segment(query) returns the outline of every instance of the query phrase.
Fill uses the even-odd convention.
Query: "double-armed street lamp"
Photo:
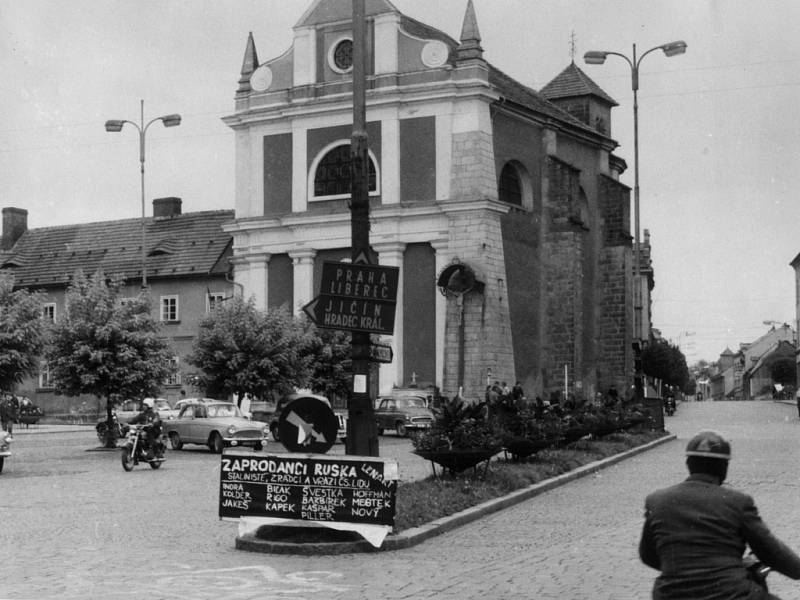
[[[684,41],[676,41],[651,48],[637,58],[636,44],[633,44],[632,59],[621,53],[610,51],[589,51],[584,54],[584,59],[587,64],[603,64],[609,55],[619,56],[627,62],[631,69],[633,98],[634,136],[634,341],[634,347],[638,353],[641,349],[641,341],[648,338],[647,332],[643,332],[642,303],[642,293],[640,253],[639,194],[639,162],[638,139],[638,107],[639,67],[644,57],[656,50],[662,50],[667,57],[673,56],[685,53],[687,45]],[[638,372],[635,377],[636,385],[637,399],[641,400],[643,393],[642,375]],[[636,357],[635,362],[639,366],[642,362]]]
[[[142,211],[141,222],[141,228],[142,242],[141,247],[142,287],[143,291],[147,289],[146,258],[146,231],[145,208],[145,138],[146,132],[150,125],[157,121],[161,121],[165,127],[173,127],[181,124],[181,116],[178,114],[171,114],[158,117],[151,120],[145,125],[144,120],[143,99],[141,101],[140,123],[138,124],[129,120],[108,120],[105,124],[105,128],[107,132],[120,132],[126,123],[130,124],[137,129],[139,136],[141,183],[141,207]]]

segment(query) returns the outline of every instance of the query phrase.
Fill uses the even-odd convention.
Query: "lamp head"
[[[124,120],[107,120],[105,123],[105,130],[108,132],[119,132],[123,129]]]
[[[159,118],[165,127],[171,127],[180,125],[181,121],[181,116],[178,114],[171,114]]]
[[[608,52],[602,51],[589,51],[584,54],[584,61],[588,64],[602,64],[605,62]]]
[[[687,44],[683,41],[679,40],[660,46],[666,56],[669,57],[685,53],[686,52]]]

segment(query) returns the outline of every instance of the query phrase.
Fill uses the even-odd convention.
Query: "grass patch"
[[[546,480],[584,465],[634,448],[663,437],[665,432],[618,433],[609,435],[597,440],[583,439],[563,447],[541,451],[522,463],[503,459],[491,461],[488,473],[483,477],[483,465],[476,472],[471,469],[455,476],[447,475],[443,478],[435,479],[431,476],[423,480],[402,483],[398,486],[395,525],[395,530],[400,531],[419,526],[528,486]]]

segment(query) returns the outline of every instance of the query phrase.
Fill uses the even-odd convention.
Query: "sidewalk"
[[[26,427],[25,425],[15,424],[13,430],[13,437],[17,438],[35,434],[56,434],[61,433],[84,432],[94,433],[94,424],[40,424],[36,423]]]

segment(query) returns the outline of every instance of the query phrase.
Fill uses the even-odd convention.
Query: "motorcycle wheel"
[[[121,462],[122,466],[125,471],[132,471],[134,467],[134,458],[131,452],[131,447],[126,446],[121,449]]]

